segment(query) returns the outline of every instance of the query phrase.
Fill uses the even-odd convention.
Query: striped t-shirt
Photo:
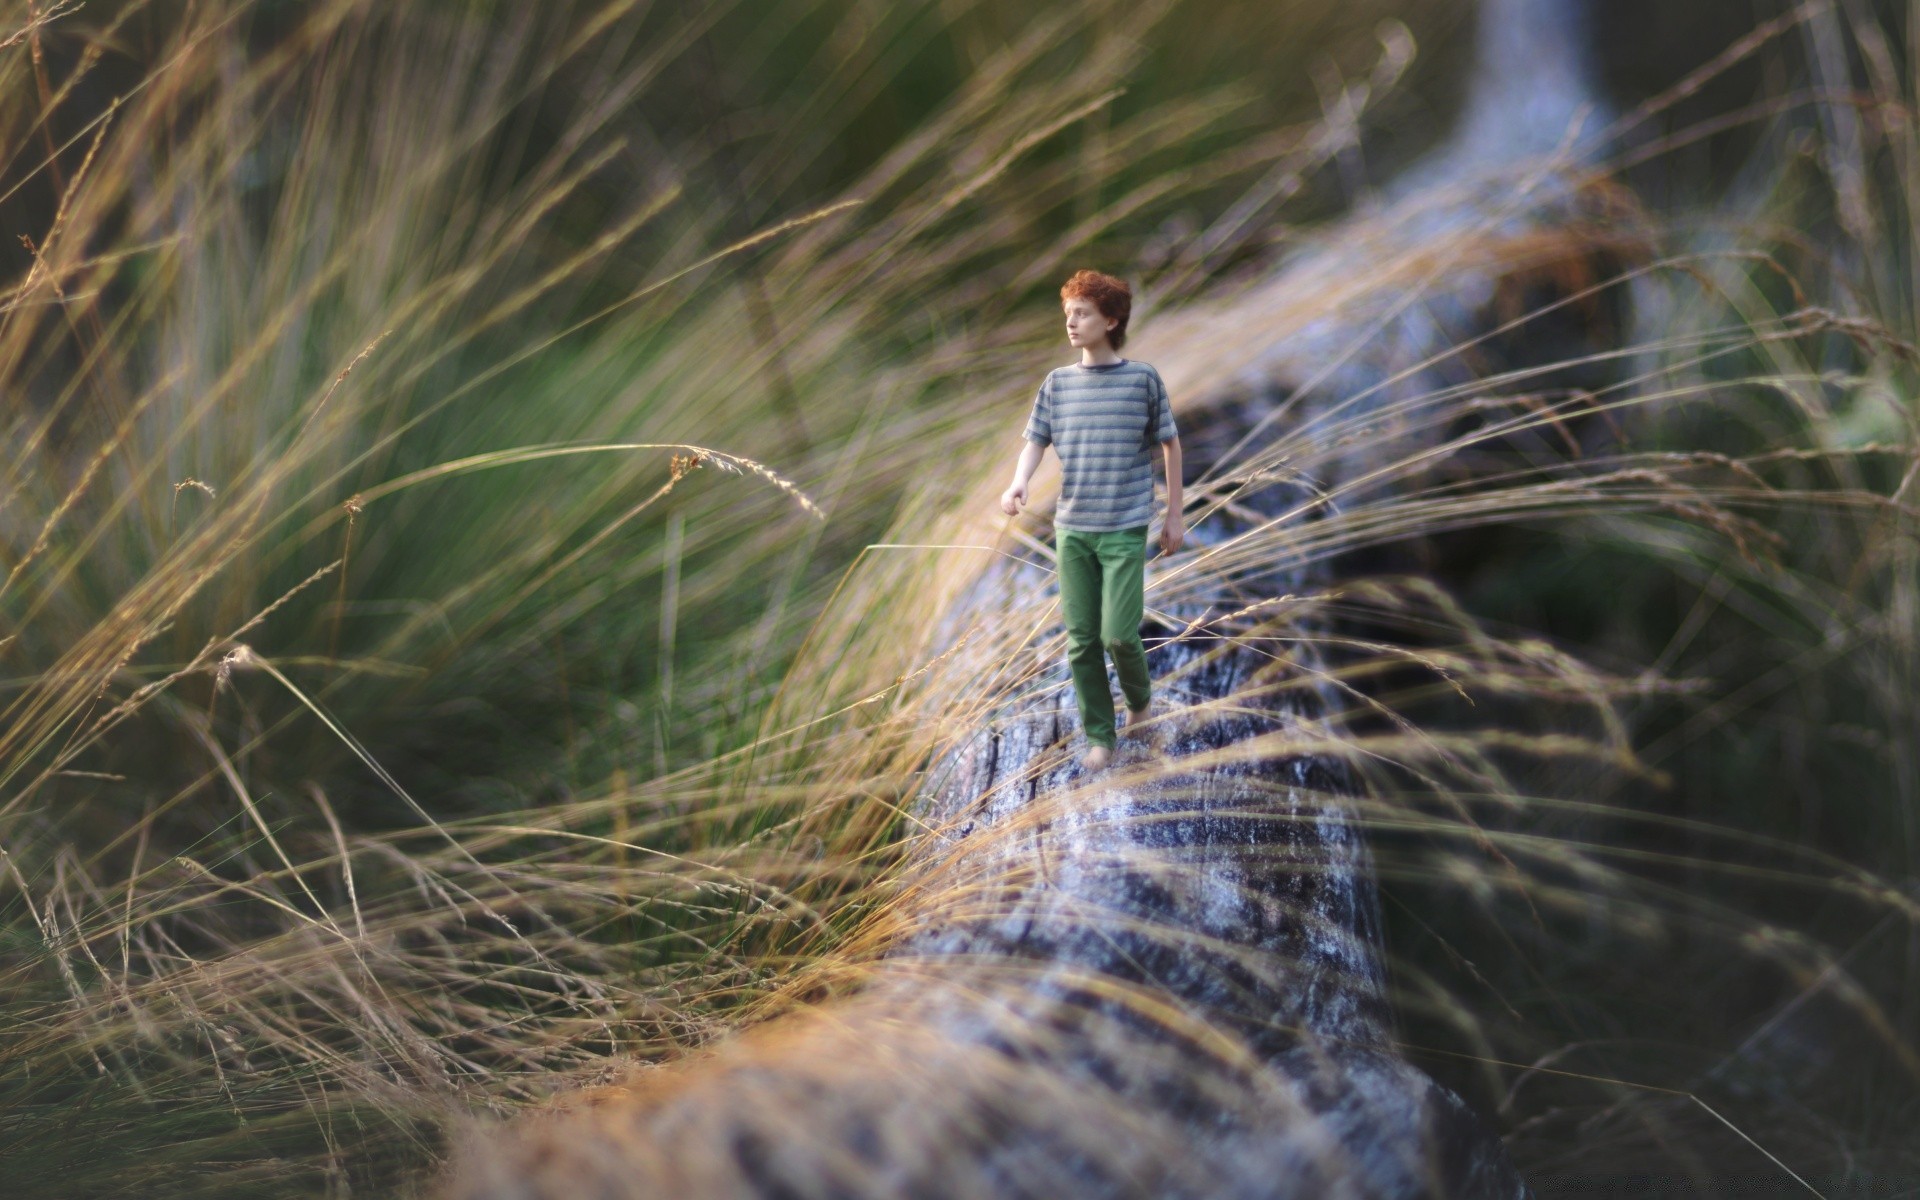
[[[1054,369],[1039,386],[1024,437],[1044,447],[1052,443],[1062,463],[1062,482],[1054,516],[1054,527],[1087,532],[1102,532],[1147,525],[1154,512],[1154,491],[1150,452],[1154,444],[1174,439],[1176,430],[1167,391],[1156,369],[1148,363],[1125,359],[1098,367],[1076,363]]]

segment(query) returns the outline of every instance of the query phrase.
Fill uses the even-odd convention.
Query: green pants
[[[1055,539],[1060,598],[1067,639],[1067,657],[1081,721],[1088,743],[1113,749],[1116,744],[1115,712],[1105,660],[1111,654],[1126,702],[1132,710],[1147,708],[1152,688],[1139,628],[1143,617],[1143,588],[1147,525],[1106,532],[1088,532],[1056,528]]]

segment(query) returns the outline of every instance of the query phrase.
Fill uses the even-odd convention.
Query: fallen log
[[[1148,566],[1153,714],[1103,773],[1086,776],[1050,600],[1042,530],[987,524],[996,477],[931,540],[992,549],[949,555],[942,615],[927,649],[945,653],[978,627],[1033,631],[1017,663],[990,642],[954,657],[941,675],[1005,698],[927,765],[883,946],[853,994],[797,1010],[464,1150],[447,1194],[465,1200],[549,1197],[1523,1197],[1530,1194],[1495,1134],[1465,1103],[1398,1053],[1387,987],[1380,906],[1355,777],[1327,720],[1343,703],[1302,643],[1278,653],[1249,607],[1326,584],[1326,556],[1277,554],[1252,564],[1230,553],[1254,530],[1308,528],[1340,503],[1363,500],[1379,468],[1440,437],[1418,398],[1472,378],[1473,368],[1439,351],[1499,325],[1521,292],[1528,307],[1579,292],[1614,269],[1621,246],[1593,217],[1618,195],[1541,172],[1532,191],[1413,197],[1361,218],[1268,281],[1149,325],[1135,343],[1170,381],[1191,469],[1217,485],[1193,490],[1192,553]],[[1285,433],[1313,470],[1237,469]],[[1039,512],[1056,480],[1044,467],[1033,488]],[[1568,337],[1607,336],[1611,322],[1590,320]],[[1548,362],[1564,345],[1518,351]],[[1477,155],[1488,135],[1470,121]]]
[[[1277,561],[1163,588],[1178,563],[1149,568],[1154,714],[1103,774],[1083,774],[1065,670],[1051,667],[927,768],[888,945],[854,996],[794,1013],[598,1095],[596,1104],[545,1119],[469,1155],[450,1194],[461,1197],[868,1196],[1518,1197],[1528,1194],[1496,1137],[1462,1101],[1396,1052],[1383,962],[1380,907],[1354,781],[1325,721],[1338,702],[1302,646],[1283,654],[1221,618],[1258,597],[1303,592],[1323,582],[1324,567]],[[1190,397],[1180,413],[1195,467],[1258,434],[1263,418],[1290,405],[1297,431],[1328,430],[1318,461],[1354,470],[1432,432],[1410,413],[1356,426],[1346,405],[1357,387],[1382,415],[1437,381],[1378,351],[1348,364],[1340,389],[1304,399],[1298,379],[1316,355],[1279,356]],[[1010,531],[958,594],[932,645],[954,646],[966,626],[1030,627],[1052,584],[1045,563],[1022,555],[1034,540]],[[1423,312],[1450,307],[1484,326],[1500,286],[1540,270],[1539,228],[1473,234]],[[1195,525],[1193,562],[1274,521],[1312,522],[1339,480],[1234,479],[1225,504]],[[1398,293],[1377,286],[1341,318],[1365,327]],[[1377,344],[1432,357],[1388,315]],[[1568,234],[1554,253],[1609,254],[1613,247]],[[1311,327],[1291,334],[1294,347],[1322,345]],[[1244,329],[1260,298],[1245,296],[1237,308]],[[953,664],[978,681],[995,663]]]

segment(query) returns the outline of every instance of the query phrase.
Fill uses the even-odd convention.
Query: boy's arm
[[[1017,515],[1020,506],[1028,502],[1028,484],[1043,456],[1046,447],[1030,439],[1023,439],[1023,449],[1017,462],[1011,486],[1002,494],[1001,507],[1008,515]]]
[[[1162,448],[1167,486],[1168,507],[1159,542],[1164,553],[1170,554],[1178,550],[1184,538],[1184,512],[1181,447],[1166,388],[1157,371],[1151,373],[1155,400],[1154,434]]]
[[[1044,446],[1029,439],[1023,439],[1023,449],[1017,462],[1012,484],[1023,491],[1043,458],[1045,450]]]
[[[1183,514],[1182,453],[1181,445],[1177,435],[1161,443],[1165,473],[1167,482],[1168,514],[1170,520],[1179,520]]]
[[[1170,554],[1178,549],[1184,538],[1183,494],[1182,489],[1182,454],[1178,434],[1161,443],[1167,483],[1167,511],[1161,535],[1162,551]]]
[[[1009,515],[1017,515],[1020,507],[1028,502],[1027,486],[1052,438],[1052,418],[1050,385],[1053,375],[1049,374],[1036,390],[1035,399],[1023,435],[1023,449],[1016,466],[1012,483],[1001,497],[1001,508]]]

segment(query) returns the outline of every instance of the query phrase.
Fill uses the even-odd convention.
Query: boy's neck
[[[1083,346],[1080,365],[1085,366],[1099,366],[1114,365],[1124,360],[1113,348],[1109,342],[1103,340],[1099,343]]]

